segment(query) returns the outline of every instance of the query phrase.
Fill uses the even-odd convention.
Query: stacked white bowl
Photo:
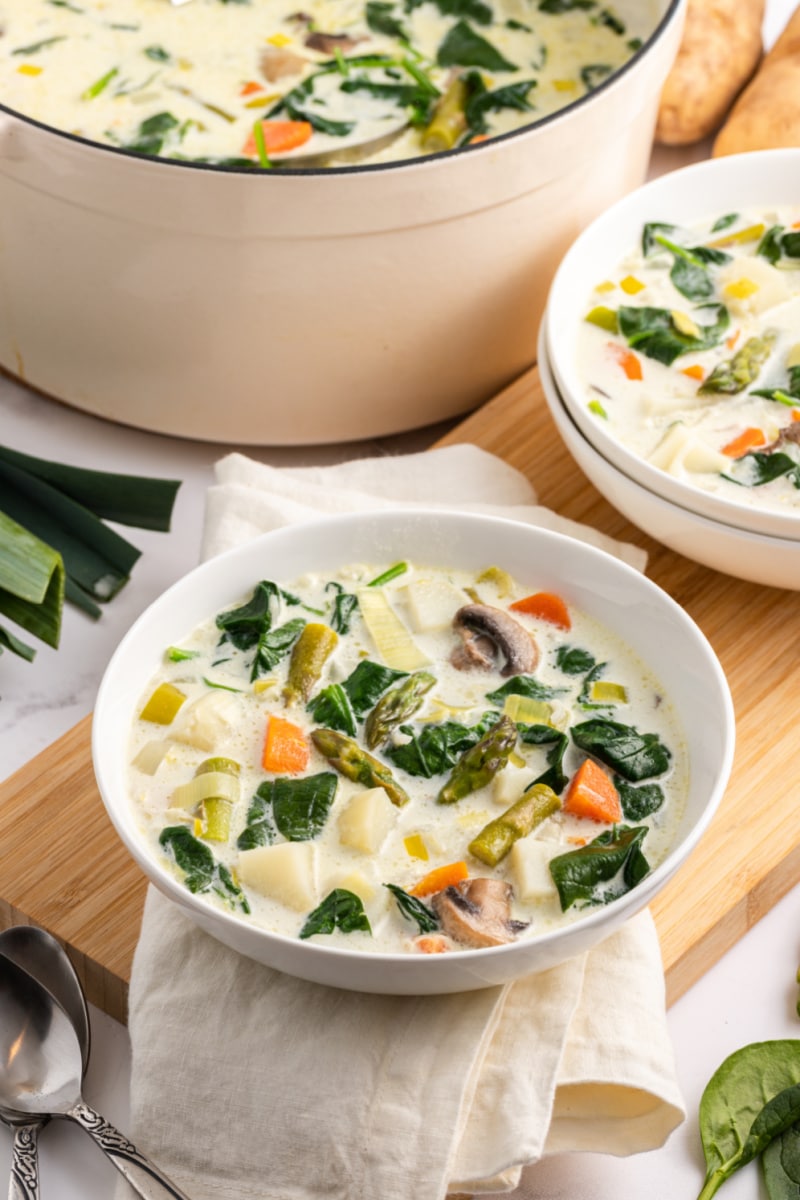
[[[669,547],[713,569],[766,585],[800,590],[800,494],[797,507],[784,508],[748,503],[750,489],[743,489],[741,502],[732,487],[726,494],[708,491],[660,468],[623,444],[606,421],[589,410],[589,392],[580,370],[580,332],[596,282],[607,279],[634,250],[645,222],[666,221],[687,227],[715,214],[796,204],[800,198],[800,149],[758,152],[705,161],[661,177],[629,194],[586,228],[567,253],[554,278],[539,335],[538,361],[543,390],[558,431],[576,462],[603,495],[634,524]]]

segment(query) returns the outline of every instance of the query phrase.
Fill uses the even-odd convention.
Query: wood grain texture
[[[798,595],[732,579],[699,566],[646,537],[604,501],[576,467],[559,440],[542,397],[535,368],[437,443],[472,442],[503,458],[530,477],[544,506],[648,550],[650,577],[672,595],[700,625],[719,656],[731,686],[737,715],[737,750],[730,785],[712,826],[683,869],[651,905],[661,940],[669,1003],[675,1000],[800,879],[800,784],[795,766],[800,748],[793,673],[798,641]],[[65,944],[83,980],[91,1002],[122,1021],[146,884],[114,832],[95,787],[90,757],[89,717],[0,786],[0,926],[33,922],[49,930]]]

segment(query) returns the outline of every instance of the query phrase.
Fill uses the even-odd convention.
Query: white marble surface
[[[0,778],[5,777],[55,740],[89,711],[105,664],[125,629],[150,601],[197,562],[205,491],[212,480],[213,463],[229,448],[175,440],[105,423],[37,396],[5,378],[0,378],[0,441],[17,449],[78,464],[181,479],[171,533],[161,534],[131,530],[126,533],[144,552],[130,582],[96,625],[74,610],[67,610],[60,650],[39,649],[33,665],[6,654],[0,655]],[[727,1054],[750,1041],[800,1036],[795,973],[800,957],[800,892],[794,890],[670,1010],[668,1017],[689,1118],[661,1150],[628,1159],[576,1155],[557,1158],[529,1169],[525,1189],[539,1200],[669,1200],[695,1197],[703,1178],[702,1159],[697,1130],[697,1108],[704,1084]],[[41,1139],[43,1200],[108,1200],[116,1174],[79,1130],[59,1121],[44,1129]],[[87,1099],[124,1130],[128,1116],[129,1048],[126,1029],[93,1008],[93,1052],[85,1088]],[[246,451],[277,466],[322,463],[378,452],[417,449],[429,445],[438,431],[428,430],[375,444],[340,447]],[[724,1186],[727,1200],[763,1200],[764,1191],[753,1163]],[[765,34],[771,42],[793,7],[793,0],[768,0]],[[705,155],[704,146],[683,154],[658,152],[653,161],[653,174]],[[10,1134],[0,1127],[0,1191],[10,1160]]]

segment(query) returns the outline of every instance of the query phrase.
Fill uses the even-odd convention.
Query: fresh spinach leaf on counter
[[[619,775],[614,775],[614,784],[618,792],[624,818],[628,821],[641,821],[660,809],[664,802],[664,792],[658,783],[652,783],[634,786]]]
[[[670,751],[655,733],[639,733],[636,728],[601,717],[594,717],[584,722],[573,725],[570,730],[573,741],[581,749],[592,755],[633,783],[661,774],[668,769],[672,756]]]
[[[567,785],[568,777],[564,772],[562,766],[563,758],[568,746],[568,738],[566,734],[548,725],[518,725],[520,739],[524,744],[539,745],[551,745],[547,755],[548,769],[531,783],[531,787],[537,784],[544,784],[551,788],[556,794],[560,794]]]
[[[649,872],[649,865],[641,849],[641,844],[647,832],[647,826],[631,827],[620,825],[605,831],[587,845],[549,860],[550,872],[558,892],[562,911],[566,911],[575,903],[580,903],[581,907],[608,903],[634,888]]]
[[[712,319],[708,324],[698,324],[699,336],[684,332],[680,329],[671,310],[645,306],[638,307],[620,306],[617,313],[620,331],[631,347],[666,365],[671,365],[679,355],[710,348],[719,344],[730,323],[730,315],[724,305],[701,305],[695,312],[708,312]]]
[[[518,675],[513,677],[494,691],[486,694],[486,700],[501,707],[508,695],[519,695],[530,699],[548,700],[564,693],[567,689],[545,684],[533,676],[523,675]]]
[[[763,1176],[769,1200],[796,1200],[800,1195],[800,1123],[796,1123],[772,1140],[762,1154]]]
[[[264,822],[267,806],[271,806],[274,825],[286,840],[296,842],[312,840],[320,833],[326,822],[335,797],[338,779],[334,772],[323,772],[307,777],[280,777],[263,783],[259,786],[251,803],[247,827],[239,840],[239,848],[243,848],[241,838],[246,836],[247,841],[260,838],[262,828],[267,842],[269,838]],[[263,844],[263,841],[255,840],[254,845]],[[253,816],[252,825],[250,820],[251,812]]]
[[[371,934],[371,927],[360,897],[345,889],[336,888],[309,915],[299,933],[301,940],[317,934],[332,934],[336,928],[344,932],[363,931]]]
[[[473,726],[467,726],[454,722],[435,724],[426,723],[419,732],[409,725],[400,726],[400,731],[409,735],[411,739],[407,744],[386,747],[384,753],[396,765],[410,774],[427,778],[449,771],[456,763],[464,751],[475,745],[497,721],[497,713],[493,711],[484,714],[480,722]]]
[[[434,932],[440,928],[439,922],[431,910],[418,898],[411,895],[398,885],[390,884],[383,885],[392,893],[403,916],[417,923],[420,933]]]
[[[185,825],[164,827],[159,836],[159,844],[171,852],[177,865],[184,873],[184,882],[189,891],[196,894],[211,891],[247,914],[250,910],[248,901],[234,880],[226,866],[216,860],[209,847],[194,836]]]
[[[437,52],[437,61],[440,66],[455,66],[474,67],[496,72],[517,70],[517,66],[509,61],[488,41],[473,30],[466,20],[462,19],[452,26],[442,41]]]

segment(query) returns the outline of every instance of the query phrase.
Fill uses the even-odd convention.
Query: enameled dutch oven
[[[396,433],[457,416],[480,404],[534,362],[538,323],[555,268],[566,247],[592,218],[645,179],[660,91],[678,48],[686,0],[660,0],[656,31],[627,64],[594,92],[538,123],[467,149],[404,162],[313,171],[247,172],[145,158],[43,126],[0,105],[0,365],[36,389],[90,413],[152,431],[225,443],[289,445],[337,442]]]

